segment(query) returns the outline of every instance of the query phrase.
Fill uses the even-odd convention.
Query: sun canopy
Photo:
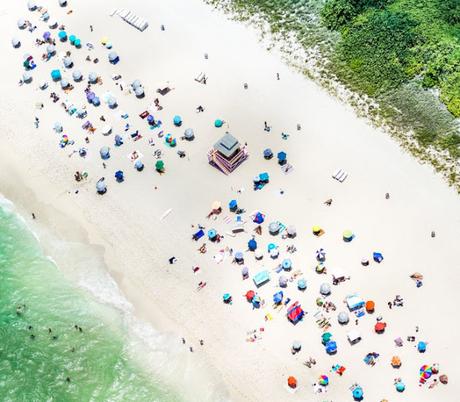
[[[253,281],[254,283],[257,287],[261,286],[270,280],[270,278],[269,274],[267,270],[262,270],[264,271],[259,272],[253,277]]]

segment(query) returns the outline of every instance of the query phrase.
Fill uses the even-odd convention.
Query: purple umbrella
[[[87,100],[90,102],[92,102],[96,96],[94,92],[88,92],[87,95]]]
[[[150,115],[147,116],[147,120],[150,124],[151,123],[154,121],[154,116]]]
[[[50,39],[51,35],[51,33],[47,31],[47,33],[46,31],[43,35],[43,39],[46,41],[48,41]]]

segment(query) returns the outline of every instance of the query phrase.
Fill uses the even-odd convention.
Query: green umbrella
[[[325,344],[331,340],[332,336],[333,335],[329,332],[327,332],[322,335],[322,343]]]
[[[155,165],[155,167],[157,171],[161,171],[164,170],[164,162],[162,160],[158,160]]]

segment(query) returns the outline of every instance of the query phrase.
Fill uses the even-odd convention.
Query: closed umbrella
[[[19,48],[21,44],[20,40],[16,37],[15,37],[13,38],[12,38],[11,42],[13,47],[15,48]]]
[[[55,54],[56,50],[55,46],[51,44],[49,44],[46,49],[48,54],[51,54],[49,55]]]
[[[280,229],[280,224],[277,222],[273,222],[269,224],[269,233],[273,235],[279,234],[278,233]]]
[[[136,97],[141,98],[145,95],[145,93],[143,87],[139,87],[134,90],[134,92]]]
[[[285,270],[290,270],[292,267],[292,261],[289,259],[284,259],[281,264],[282,268]]]
[[[69,87],[69,82],[67,80],[63,79],[62,81],[61,79],[61,85],[62,89],[65,89]]]
[[[23,78],[22,76],[23,82],[28,83],[32,80],[32,74],[29,72],[27,71],[23,73]]]
[[[98,77],[96,73],[92,72],[90,72],[88,76],[88,79],[89,83],[93,84],[97,82]]]
[[[288,279],[284,276],[280,276],[279,279],[279,286],[282,287],[286,287],[288,282]]]
[[[108,58],[110,62],[110,63],[115,64],[119,61],[119,57],[117,53],[113,51],[109,53]]]
[[[19,29],[24,29],[26,27],[26,23],[24,19],[20,18],[22,19],[20,19],[17,21],[17,25]]]
[[[98,193],[102,195],[103,194],[107,191],[107,187],[103,178],[96,183],[96,189]]]
[[[349,316],[347,312],[343,311],[339,313],[337,319],[339,323],[343,325],[348,323],[349,321]]]
[[[82,80],[83,77],[81,71],[79,70],[74,70],[72,74],[73,79],[77,82]]]
[[[195,136],[194,133],[193,129],[189,128],[185,130],[184,134],[184,138],[189,141],[193,140]]]
[[[325,283],[322,283],[320,287],[320,293],[325,296],[329,295],[331,292],[331,288],[329,284]]]
[[[144,165],[142,161],[139,159],[137,159],[134,165],[134,168],[135,166],[136,170],[141,171],[144,169]]]
[[[100,150],[100,154],[101,158],[105,160],[106,159],[110,158],[110,148],[106,146],[102,146]]]

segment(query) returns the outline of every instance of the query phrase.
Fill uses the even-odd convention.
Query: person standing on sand
[[[35,221],[36,217],[33,211],[32,213],[32,217]]]
[[[92,25],[88,26],[90,27],[90,32],[93,32],[93,26]]]

